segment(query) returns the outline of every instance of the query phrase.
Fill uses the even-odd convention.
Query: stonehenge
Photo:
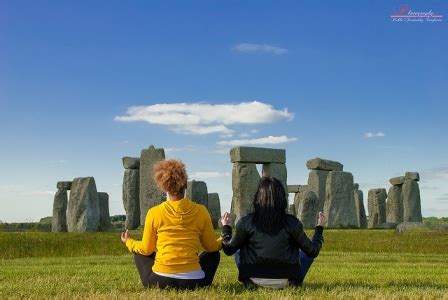
[[[364,205],[363,196],[363,191],[359,190],[359,186],[358,184],[354,184],[354,198],[356,210],[357,219],[359,228],[367,228],[368,224]]]
[[[53,208],[52,227],[52,232],[75,232],[98,231],[103,231],[110,230],[111,226],[109,211],[109,197],[107,193],[97,192],[95,180],[93,177],[80,177],[70,181],[62,181],[57,183],[57,191],[54,198]],[[68,199],[68,190],[70,190],[70,196]]]
[[[327,178],[326,187],[326,197],[323,210],[328,219],[328,227],[349,228],[354,228],[358,227],[358,221],[353,189],[354,185],[353,175],[351,173],[343,171],[330,171]]]
[[[208,205],[208,192],[206,182],[193,180],[187,182],[186,197],[187,198],[199,204],[200,204],[204,205],[207,209]]]
[[[71,186],[71,189],[67,212],[67,226],[69,232],[74,232],[97,231],[99,227],[100,215],[100,211],[97,188],[93,177],[80,177],[74,179]]]
[[[144,224],[147,212],[150,208],[159,204],[164,201],[163,195],[158,189],[154,181],[153,176],[153,168],[154,164],[165,159],[165,153],[163,148],[156,148],[152,145],[147,149],[142,149],[140,158],[139,187],[139,195],[140,217],[140,224]]]
[[[122,191],[122,196],[123,204],[126,214],[125,228],[130,230],[138,228],[140,225],[140,204],[139,200],[140,176],[140,158],[124,157],[122,158],[124,169],[124,173]]]
[[[243,216],[249,213],[255,193],[258,187],[258,182],[261,177],[256,168],[256,164],[263,164],[262,168],[263,176],[271,176],[280,180],[285,188],[285,194],[287,190],[287,173],[285,164],[286,160],[285,149],[277,149],[250,147],[235,147],[230,150],[230,159],[233,164],[232,175],[232,189],[233,193],[231,206],[233,212],[236,216],[236,222]]]
[[[317,207],[318,198],[314,192],[307,189],[299,193],[295,196],[299,199],[295,199],[294,204],[293,204],[296,209],[296,216],[302,223],[305,228],[311,228],[315,226],[317,222],[317,216],[318,212]]]
[[[109,210],[109,196],[107,193],[103,192],[98,192],[99,210],[100,214],[99,219],[99,225],[98,229],[101,231],[106,231],[110,229],[111,227],[110,215]]]
[[[385,188],[378,188],[369,190],[368,195],[368,209],[369,213],[368,228],[374,228],[381,224],[386,222],[386,202],[387,194]]]
[[[221,216],[221,211],[219,194],[217,193],[209,193],[208,196],[208,207],[207,207],[211,217],[212,222],[214,229],[217,229],[220,222],[219,223]]]
[[[62,181],[57,183],[57,191],[54,197],[53,209],[52,226],[52,232],[67,232],[67,222],[66,215],[68,200],[68,195],[67,191],[70,190],[72,182],[68,181]]]

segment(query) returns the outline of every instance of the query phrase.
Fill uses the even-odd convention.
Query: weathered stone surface
[[[386,208],[386,222],[391,223],[398,223],[396,224],[403,222],[403,207],[402,190],[402,186],[400,185],[394,185],[389,188],[387,199]]]
[[[187,198],[199,204],[200,204],[204,205],[207,209],[208,205],[208,192],[206,183],[203,181],[199,181],[191,180],[193,181],[188,181],[187,185],[186,194],[186,198]]]
[[[140,164],[140,182],[139,180],[140,187],[139,191],[140,195],[139,197],[140,209],[140,224],[144,224],[147,212],[152,207],[160,204],[163,200],[162,192],[158,190],[153,178],[153,165],[159,161],[166,159],[165,158],[164,148],[154,148],[154,146],[150,146],[148,149],[144,149],[141,151]]]
[[[254,196],[257,190],[260,176],[258,172],[254,163],[234,163],[232,171],[232,191],[233,189],[232,204],[233,212],[236,216],[235,223],[243,216],[250,212],[250,211]]]
[[[421,203],[419,186],[417,181],[410,179],[406,179],[402,187],[403,211],[403,222],[422,222]]]
[[[285,149],[258,148],[260,147],[235,147],[230,150],[230,157],[232,163],[238,162],[247,163],[256,163],[260,164],[265,163],[279,163],[284,164],[286,161]]]
[[[70,199],[68,203],[67,219],[68,232],[74,232],[97,231],[99,226],[100,214],[98,195],[94,178],[92,177],[82,177],[78,178],[75,178],[72,183],[70,195]]]
[[[294,204],[297,209],[297,217],[302,223],[305,228],[312,228],[316,226],[317,222],[317,216],[318,212],[316,209],[316,204],[318,200],[316,194],[312,191],[307,191],[297,194],[298,198],[299,199],[295,199],[295,204]]]
[[[288,208],[288,213],[292,215],[296,216],[295,206],[294,202],[293,204],[290,204]]]
[[[328,173],[326,185],[326,198],[324,206],[324,213],[328,219],[328,227],[349,228],[358,228],[358,222],[353,190],[354,183],[352,174],[348,172],[338,171],[332,171]]]
[[[285,164],[270,163],[268,164],[263,164],[262,171],[263,176],[268,176],[273,177],[281,181],[283,185],[286,194],[288,194],[287,191],[287,169]]]
[[[354,200],[356,209],[357,219],[357,223],[359,228],[367,228],[368,224],[363,200],[363,191],[361,190],[355,189],[354,192]],[[355,186],[356,188],[356,183]]]
[[[52,232],[67,232],[67,222],[66,218],[68,198],[67,189],[58,189],[55,195],[54,200],[53,206],[52,227]]]
[[[372,189],[368,191],[368,209],[369,213],[368,228],[374,228],[381,224],[386,222],[386,202],[387,194],[385,188],[380,188],[376,189]]]
[[[140,171],[137,169],[125,169],[124,173],[123,184],[123,204],[126,214],[125,228],[133,230],[140,226],[140,214],[139,191],[139,185]]]
[[[418,230],[439,231],[448,231],[448,224],[433,224],[418,222],[401,222],[396,228],[396,232],[399,233],[404,233],[408,231],[414,230]]]
[[[140,158],[132,157],[123,157],[122,159],[123,165],[125,169],[139,169],[140,165]]]
[[[377,229],[395,229],[397,227],[398,223],[395,223],[388,222],[380,224],[375,227]]]
[[[71,189],[72,181],[60,181],[58,182],[57,183],[57,189],[60,190],[69,190]]]
[[[103,192],[98,192],[98,197],[100,213],[99,228],[100,231],[105,231],[110,230],[111,226],[110,216],[109,209],[109,196],[107,193]]]
[[[209,193],[208,196],[208,210],[210,214],[212,222],[214,228],[217,229],[220,223],[221,213],[220,201],[218,193]]]
[[[358,190],[359,188],[359,184],[358,183],[354,183],[354,190]]]
[[[389,180],[391,184],[395,186],[402,185],[404,183],[405,177],[406,176],[400,176],[392,178]]]
[[[309,170],[317,170],[336,171],[343,171],[343,166],[341,163],[334,161],[319,158],[315,158],[307,161],[306,165]]]
[[[420,177],[418,172],[406,172],[405,175],[405,179],[409,179],[417,181],[421,180],[420,179]]]
[[[309,172],[308,183],[307,188],[315,193],[318,199],[316,203],[316,207],[317,211],[323,211],[326,198],[326,187],[328,174],[329,172],[328,171],[320,170],[312,170]]]

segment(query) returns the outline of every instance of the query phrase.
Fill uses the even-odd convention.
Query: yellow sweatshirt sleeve
[[[213,252],[222,249],[222,238],[220,237],[217,239],[214,231],[210,216],[207,209],[204,207],[202,207],[200,212],[201,214],[201,218],[205,218],[205,225],[202,231],[200,238],[201,243],[204,248],[207,252]]]
[[[154,225],[154,216],[155,214],[154,209],[150,209],[146,216],[143,234],[142,240],[140,241],[130,238],[126,241],[126,245],[130,252],[136,253],[148,256],[152,254],[156,250],[157,234],[157,229]]]

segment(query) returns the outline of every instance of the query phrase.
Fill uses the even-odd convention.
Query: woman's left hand
[[[121,233],[121,240],[123,243],[127,243],[125,242],[131,237],[129,232],[127,229],[126,231]]]

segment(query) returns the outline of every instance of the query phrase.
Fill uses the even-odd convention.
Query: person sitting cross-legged
[[[216,238],[209,213],[206,207],[183,197],[187,186],[187,175],[184,163],[173,159],[159,162],[154,167],[154,179],[159,189],[167,194],[167,201],[151,208],[146,216],[142,241],[138,241],[131,238],[128,231],[122,233],[121,238],[129,250],[133,253],[136,266],[143,286],[148,287],[157,286],[161,288],[170,287],[189,289],[211,285],[220,260],[220,250],[222,246],[221,238]],[[198,255],[200,245],[206,250]]]
[[[235,261],[239,272],[238,279],[247,287],[255,287],[260,286],[276,288],[280,288],[288,286],[300,286],[314,260],[318,255],[323,242],[323,227],[326,223],[326,217],[320,212],[312,241],[307,237],[304,231],[302,223],[295,217],[286,213],[287,201],[285,191],[282,184],[278,179],[271,177],[262,177],[260,181],[252,204],[254,211],[243,217],[237,222],[234,237],[232,233],[230,214],[226,212],[221,220],[223,227],[222,231],[223,241],[223,250],[226,255],[235,255]]]

